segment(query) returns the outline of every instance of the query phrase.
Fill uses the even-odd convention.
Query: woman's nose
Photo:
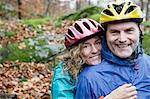
[[[92,51],[91,49],[92,53],[97,53],[98,49],[93,43],[92,45]]]

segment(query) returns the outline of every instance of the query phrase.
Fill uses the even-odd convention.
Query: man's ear
[[[140,32],[141,32],[141,35],[144,35],[145,27],[144,29],[144,24],[142,23],[140,24],[138,24]]]
[[[143,36],[144,34],[143,30],[144,32],[144,24],[142,23],[140,24],[138,24],[139,29],[140,33],[140,41],[142,45]]]

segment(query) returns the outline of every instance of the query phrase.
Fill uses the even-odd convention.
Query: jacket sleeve
[[[52,92],[52,99],[74,99],[74,93],[75,95],[74,90],[75,86],[71,80],[72,80],[71,76],[69,75],[67,71],[63,71],[62,64],[64,63],[59,63],[54,72],[52,83],[51,94]]]

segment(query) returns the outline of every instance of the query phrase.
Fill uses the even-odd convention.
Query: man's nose
[[[127,35],[123,30],[120,34],[119,38],[119,42],[122,43],[127,41]]]

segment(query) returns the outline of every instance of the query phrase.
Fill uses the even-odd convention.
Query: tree
[[[21,19],[22,18],[21,11],[21,7],[22,3],[21,0],[17,0],[18,10],[18,19]]]
[[[51,2],[54,0],[47,0],[47,5],[45,13],[45,15],[48,15],[50,4],[51,6]]]
[[[141,9],[143,12],[144,8],[144,1],[142,0],[140,0],[141,5]]]
[[[81,0],[76,0],[76,10],[79,10],[81,7]]]
[[[149,18],[149,12],[150,0],[147,0],[147,1],[146,5],[147,3],[146,10],[146,20],[150,19]]]

